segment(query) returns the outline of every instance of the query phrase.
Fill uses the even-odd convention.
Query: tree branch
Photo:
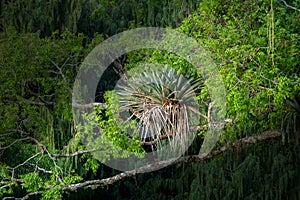
[[[282,0],[282,2],[283,2],[285,6],[289,8],[297,11],[300,12],[300,9],[297,8],[292,6],[288,5],[285,0]]]
[[[23,197],[22,198],[10,197],[4,197],[3,200],[8,200],[12,199],[19,200],[24,200],[28,199],[32,196],[40,194],[42,194],[42,191],[35,191],[37,192],[33,192],[29,193]]]
[[[133,170],[124,172],[111,177],[105,179],[91,180],[80,183],[68,185],[63,189],[73,191],[83,187],[94,187],[92,188],[103,187],[114,183],[125,178],[134,176],[138,173],[140,173],[148,171],[152,171],[171,164],[185,163],[196,162],[209,159],[224,152],[229,151],[235,148],[239,148],[247,146],[251,144],[255,144],[259,142],[274,138],[280,137],[282,134],[278,131],[267,131],[260,135],[248,137],[243,138],[234,142],[230,145],[226,145],[208,154],[193,155],[182,157],[178,159],[172,159],[165,161],[161,161]]]
[[[74,191],[78,189],[79,188],[85,187],[89,187],[94,186],[94,188],[96,188],[100,186],[102,187],[105,186],[110,185],[114,183],[127,177],[131,177],[135,175],[136,175],[136,170],[132,170],[130,171],[124,172],[116,175],[112,177],[104,179],[94,180],[86,181],[81,183],[73,184],[70,185],[65,188],[67,190]]]
[[[22,141],[31,139],[31,137],[25,137],[27,138],[23,138],[15,140],[15,141],[8,145],[4,147],[0,147],[0,150],[5,150],[10,147],[14,145],[14,144]]]
[[[12,168],[11,167],[12,173],[11,179],[13,180],[14,179],[15,169],[16,169],[24,165],[28,162],[36,157],[42,153],[38,153],[34,155],[24,161],[23,163],[19,164],[16,166]]]
[[[51,155],[55,158],[67,157],[71,157],[84,154],[86,153],[90,153],[98,151],[99,151],[101,150],[92,149],[90,150],[83,150],[67,154],[53,154]]]
[[[45,169],[41,167],[40,167],[36,164],[30,163],[28,164],[35,167],[35,171],[39,171],[49,174],[53,174],[53,172]]]
[[[69,59],[70,58],[67,58],[62,66],[63,67],[60,67],[56,64],[58,63],[56,63],[52,60],[49,61],[57,68],[59,72],[56,74],[60,74],[64,82],[67,83],[67,81],[63,73],[62,69],[65,65]]]
[[[0,135],[0,137],[8,135],[15,133],[18,133],[22,135],[30,135],[30,134],[22,130],[18,129],[10,129],[12,130],[7,130],[7,132],[11,132],[6,134]]]
[[[103,107],[107,108],[107,104],[103,103],[99,103],[95,102],[96,103],[83,104],[79,104],[75,102],[74,103],[73,101],[72,106],[76,108],[82,108],[80,109],[85,108],[91,108],[99,106],[103,106]]]
[[[59,174],[63,174],[63,173],[62,169],[58,166],[53,155],[53,154],[48,151],[46,146],[42,144],[37,140],[35,138],[29,137],[29,139],[36,143],[40,148],[41,146],[42,151],[42,155],[45,151],[49,157],[52,161],[54,165],[55,169],[54,167],[56,173],[56,177],[59,182],[63,183],[63,181],[61,177],[60,178]],[[58,170],[61,172],[56,171]]]
[[[67,83],[68,83],[66,78],[64,74],[62,68],[63,70],[63,68],[67,63],[69,61],[70,57],[68,57],[65,61],[61,67],[59,67],[57,63],[56,63],[52,60],[50,58],[50,62],[58,69],[58,73],[55,73],[61,75],[62,78],[64,83],[67,85]],[[72,89],[69,87],[68,86],[68,90],[72,93]]]
[[[238,140],[229,145],[226,145],[210,153],[206,154],[193,155],[182,157],[178,159],[172,159],[164,161],[159,161],[155,163],[144,166],[140,168],[120,173],[114,176],[108,178],[102,179],[90,180],[79,183],[67,185],[62,186],[62,190],[69,191],[75,191],[80,188],[90,187],[94,189],[98,187],[102,187],[110,185],[116,182],[126,178],[135,176],[137,173],[141,173],[154,170],[159,169],[165,166],[172,165],[180,163],[187,163],[196,162],[204,160],[207,160],[223,153],[231,150],[235,148],[240,148],[263,141],[274,138],[280,137],[282,134],[278,131],[266,131],[260,135],[247,137]],[[3,199],[27,199],[31,196],[43,193],[41,191],[37,191],[29,193],[22,198],[10,197],[6,197]],[[50,189],[55,186],[46,186],[48,187],[43,189]],[[73,157],[80,154],[78,153],[73,153]],[[36,155],[26,160],[24,163],[36,156]],[[64,154],[68,156],[72,156],[71,154]],[[44,145],[39,144],[42,146]],[[82,152],[84,151],[79,151]]]
[[[24,101],[25,101],[32,105],[43,106],[49,106],[57,104],[54,102],[40,102],[28,100],[29,99],[24,99]]]

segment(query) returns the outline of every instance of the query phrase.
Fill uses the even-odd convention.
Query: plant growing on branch
[[[148,67],[140,74],[135,74],[128,80],[122,81],[118,86],[117,92],[121,106],[119,111],[125,116],[123,120],[126,121],[133,119],[138,120],[137,127],[139,136],[143,142],[142,144],[148,144],[152,145],[158,143],[164,139],[168,139],[170,145],[175,148],[179,145],[184,149],[189,136],[188,134],[192,131],[190,126],[195,126],[200,121],[196,118],[199,114],[198,104],[195,99],[199,84],[199,80],[186,80],[183,75],[178,74],[174,69],[165,66],[164,68]],[[130,113],[127,116],[123,113]],[[150,139],[150,143],[146,141]]]

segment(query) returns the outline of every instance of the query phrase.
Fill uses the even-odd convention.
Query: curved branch
[[[16,166],[12,168],[11,167],[12,173],[11,179],[13,180],[14,178],[15,170],[20,167],[24,165],[28,162],[36,157],[42,153],[38,153],[34,155],[25,160],[23,163],[19,164]]]
[[[243,138],[234,142],[230,145],[226,145],[208,154],[193,155],[182,157],[178,159],[172,159],[165,161],[159,161],[153,164],[147,165],[137,169],[129,171],[127,171],[105,179],[91,180],[80,183],[68,185],[63,189],[73,191],[80,188],[85,187],[94,187],[92,188],[103,187],[114,183],[125,178],[134,176],[138,173],[144,173],[142,172],[152,171],[171,164],[185,163],[196,162],[209,159],[224,152],[229,151],[233,149],[247,146],[251,144],[255,144],[259,142],[274,138],[279,138],[282,134],[278,131],[267,131],[260,135],[248,137]]]
[[[101,151],[96,149],[92,149],[90,150],[83,150],[67,154],[53,154],[51,155],[55,158],[67,157],[71,157],[84,154],[86,153],[90,153],[98,151]]]
[[[28,199],[32,196],[40,194],[42,194],[42,191],[35,191],[37,192],[33,192],[29,193],[23,197],[22,198],[10,197],[4,197],[3,200],[15,199],[16,200],[24,200]]]
[[[288,5],[285,0],[282,0],[282,1],[286,7],[291,8],[289,9],[295,10],[299,12],[300,12],[300,9],[297,8],[292,6]]]
[[[30,137],[25,137],[27,138],[23,138],[15,140],[15,141],[8,145],[4,147],[0,147],[0,150],[5,150],[10,147],[14,145],[14,144],[25,140],[29,140],[32,138]]]
[[[172,159],[164,161],[159,161],[155,163],[144,166],[140,168],[128,171],[123,172],[111,177],[103,179],[90,180],[79,183],[67,185],[62,186],[62,190],[69,191],[76,191],[77,189],[90,187],[90,188],[94,189],[98,187],[102,187],[110,185],[125,178],[134,177],[137,173],[141,173],[158,169],[172,164],[196,162],[209,159],[214,157],[214,156],[222,154],[224,152],[229,151],[235,148],[239,148],[244,147],[251,144],[255,144],[259,142],[274,138],[279,138],[282,134],[278,131],[267,131],[260,135],[242,138],[234,142],[230,145],[226,145],[208,154],[193,155],[182,157],[178,159]],[[41,191],[37,191],[29,193],[22,198],[10,197],[5,197],[5,199],[27,199],[31,196],[43,193]],[[50,189],[55,186],[48,186],[43,189]],[[79,155],[74,153],[73,152],[74,156]]]

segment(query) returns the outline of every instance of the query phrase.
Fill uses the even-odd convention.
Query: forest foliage
[[[0,12],[0,187],[0,197],[36,197],[45,199],[76,198],[93,198],[96,193],[104,198],[130,199],[281,199],[287,196],[291,199],[300,198],[300,175],[299,171],[300,135],[300,59],[300,1],[261,0],[257,1],[212,0],[192,1],[174,0],[152,1],[146,0],[130,1],[84,0],[50,1],[0,0]],[[217,66],[226,89],[227,118],[232,119],[224,128],[215,149],[228,145],[237,140],[248,136],[259,135],[268,131],[279,131],[282,137],[226,152],[208,160],[191,163],[180,163],[158,171],[134,176],[134,179],[125,179],[105,189],[92,184],[87,188],[71,189],[77,184],[92,180],[111,177],[119,172],[103,165],[100,161],[105,161],[109,147],[100,154],[93,154],[97,147],[83,145],[80,130],[87,134],[93,127],[77,125],[73,119],[72,106],[72,87],[78,71],[84,59],[92,49],[106,38],[122,31],[144,26],[161,27],[171,27],[195,39],[210,54]],[[118,126],[115,113],[120,106],[115,93],[111,91],[120,77],[136,66],[146,63],[158,63],[169,66],[188,79],[197,79],[196,99],[200,106],[199,111],[203,116],[207,115],[211,101],[211,95],[200,74],[188,62],[169,52],[148,49],[128,53],[114,62],[106,71],[97,90],[96,101],[106,103],[107,107],[98,107],[90,117],[96,118],[107,139],[119,147],[142,156],[147,151],[141,138],[128,136],[125,130],[136,125],[131,123],[128,127]],[[198,154],[207,128],[208,120],[202,117],[196,138],[186,154]],[[128,157],[115,149],[114,156]],[[151,73],[145,73],[146,78],[151,78]],[[105,145],[102,139],[98,144]]]

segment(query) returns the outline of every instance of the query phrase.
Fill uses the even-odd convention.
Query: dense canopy
[[[300,193],[300,5],[300,1],[268,0],[247,0],[243,1],[229,0],[161,0],[122,0],[84,0],[50,1],[0,0],[0,198],[7,199],[27,198],[58,199],[144,199],[300,199]],[[155,49],[145,49],[129,52],[115,60],[105,71],[99,82],[95,96],[91,103],[85,105],[72,101],[72,91],[76,76],[86,57],[100,42],[122,31],[139,27],[160,27],[171,28],[196,40],[212,58],[221,77],[226,90],[226,120],[221,122],[222,133],[212,151],[204,156],[200,150],[208,134],[207,130],[217,123],[211,119],[216,106],[212,100],[211,91],[204,77],[194,66],[174,53]],[[148,153],[158,150],[165,145],[184,145],[192,128],[196,136],[183,156],[175,161],[158,161],[153,165],[146,166],[143,170],[152,172],[139,174],[143,169],[121,172],[102,164],[113,157],[128,158],[132,153],[141,159]],[[82,117],[91,124],[80,124],[74,117],[72,106],[94,108],[94,111]],[[154,63],[160,68],[159,73],[150,70],[138,71],[136,67],[147,63]],[[100,138],[90,134],[96,126],[103,130]],[[125,81],[119,90],[114,89],[121,79]],[[195,123],[191,118],[194,114],[201,116]],[[134,79],[134,72],[143,76]],[[141,83],[148,81],[152,83],[145,86]],[[131,114],[122,118],[125,111]],[[140,85],[130,83],[132,79]],[[157,165],[160,170],[153,171]],[[162,168],[168,162],[168,167]],[[87,145],[88,140],[93,141]]]

